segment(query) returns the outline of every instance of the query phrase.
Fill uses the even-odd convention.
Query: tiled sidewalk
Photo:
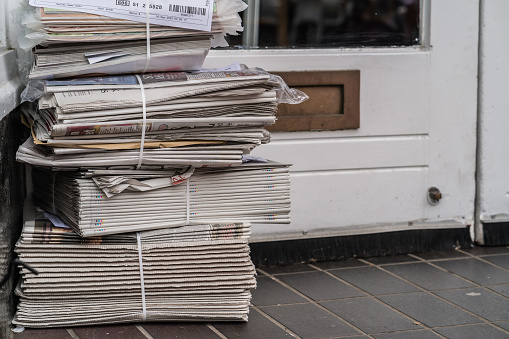
[[[14,339],[105,338],[117,339],[176,338],[292,338],[392,338],[397,339],[458,338],[462,339],[509,338],[509,247],[486,248],[478,247],[473,249],[446,252],[330,262],[261,268],[258,272],[258,287],[253,293],[252,306],[248,323],[231,323],[147,324],[40,330],[27,330],[20,334],[15,335]]]

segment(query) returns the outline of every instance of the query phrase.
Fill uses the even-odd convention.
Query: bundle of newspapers
[[[35,166],[27,168],[27,174],[32,180],[32,203],[43,214],[26,222],[16,250],[20,260],[30,266],[20,266],[21,277],[17,292],[21,299],[13,324],[28,327],[56,327],[150,321],[247,321],[252,288],[256,286],[255,271],[250,259],[248,241],[251,223],[290,223],[290,166],[249,155],[254,148],[270,141],[270,134],[265,127],[275,123],[278,103],[298,104],[307,99],[307,95],[298,90],[289,88],[279,76],[237,63],[217,69],[203,70],[202,65],[210,47],[225,46],[224,36],[242,31],[239,14],[247,5],[241,0],[175,0],[171,2],[79,0],[29,0],[33,7],[24,11],[21,20],[26,29],[19,40],[21,47],[33,51],[34,59],[29,65],[28,85],[22,95],[22,120],[31,130],[31,137],[17,150],[17,160]]]
[[[35,168],[32,174],[34,186],[34,203],[46,211],[56,214],[77,233],[83,237],[216,222],[290,223],[290,183],[288,166],[271,162],[266,163],[246,163],[240,166],[228,168],[209,168],[187,169],[182,172],[140,171],[54,172]]]
[[[26,100],[33,99],[34,103],[27,102],[23,109],[28,124],[32,127],[34,141],[28,141],[18,150],[18,160],[36,165],[60,168],[70,168],[115,166],[153,165],[174,165],[178,164],[198,166],[211,165],[229,166],[241,164],[242,154],[247,154],[255,147],[270,140],[270,134],[264,127],[274,123],[278,103],[299,103],[307,98],[304,93],[288,87],[281,78],[260,69],[250,69],[238,64],[233,71],[207,71],[195,73],[176,72],[90,78],[80,78],[58,81],[31,82],[24,93]]]
[[[241,0],[223,0],[207,1],[204,7],[197,7],[181,1],[176,1],[171,4],[149,4],[145,2],[118,1],[107,4],[96,0],[86,2],[69,0],[64,3],[47,0],[30,0],[30,5],[20,16],[19,20],[24,28],[25,34],[18,38],[21,49],[29,49],[33,47],[34,59],[29,79],[45,79],[60,78],[90,74],[117,74],[143,72],[191,70],[200,70],[210,47],[226,46],[225,34],[236,35],[243,30],[239,13],[248,6]]]
[[[57,327],[149,321],[246,321],[251,297],[250,290],[256,286],[255,271],[250,259],[248,241],[251,226],[247,223],[239,223],[200,225],[82,239],[69,229],[54,227],[48,220],[37,219],[26,222],[15,250],[21,260],[36,270],[38,275],[20,266],[22,280],[16,290],[20,300],[13,324],[28,327]]]

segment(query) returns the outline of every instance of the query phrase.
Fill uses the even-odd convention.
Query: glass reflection
[[[242,13],[245,30],[240,36],[229,37],[230,48],[320,48],[376,46],[404,46],[419,45],[419,26],[420,0],[245,0],[249,6],[247,10]]]

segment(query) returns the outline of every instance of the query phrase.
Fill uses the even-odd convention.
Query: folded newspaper
[[[249,256],[248,238],[250,233],[250,224],[243,223],[199,225],[82,239],[69,229],[55,227],[47,219],[37,219],[26,222],[15,250],[21,260],[40,273],[36,274],[20,266],[21,279],[16,290],[20,300],[13,324],[26,327],[60,327],[150,321],[247,321],[252,288],[256,288],[255,271]]]
[[[297,104],[307,99],[305,94],[295,89],[290,89],[281,78],[260,69],[252,69],[239,65],[237,70],[190,73],[181,72],[71,79],[52,81],[31,81],[23,94],[23,99],[28,101],[23,108],[26,124],[32,127],[34,141],[28,141],[18,150],[17,160],[40,166],[69,168],[125,166],[143,165],[148,166],[188,165],[199,166],[217,165],[226,166],[241,164],[242,154],[247,154],[255,147],[270,140],[270,134],[264,127],[275,122],[275,114],[279,103]]]
[[[163,173],[159,171],[125,171],[53,172],[43,169],[34,168],[32,172],[34,191],[34,204],[46,211],[58,215],[66,224],[83,237],[207,223],[230,222],[277,223],[290,223],[290,189],[289,166],[277,163],[246,163],[240,166],[228,168],[190,168]]]
[[[18,19],[24,27],[25,34],[18,38],[19,47],[27,50],[37,46],[34,50],[34,59],[29,79],[49,79],[91,74],[117,74],[143,72],[190,70],[200,70],[210,47],[226,46],[225,34],[236,35],[243,30],[238,12],[243,11],[247,6],[242,0],[215,0],[211,15],[211,27],[204,30],[175,27],[182,24],[207,20],[209,8],[201,8],[182,5],[164,6],[168,13],[161,15],[159,9],[163,5],[152,5],[146,10],[140,10],[146,3],[131,9],[98,7],[103,15],[84,13],[95,5],[92,3],[75,6],[49,1],[31,0],[30,4],[37,7],[28,6]],[[129,20],[112,17],[119,13],[130,13]],[[46,8],[52,5],[59,7],[63,5],[65,9]],[[117,1],[117,5],[131,3]]]

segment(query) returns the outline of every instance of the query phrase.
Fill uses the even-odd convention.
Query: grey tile
[[[438,251],[422,253],[414,254],[416,256],[423,259],[428,260],[433,260],[446,259],[457,258],[468,257],[468,255],[464,253],[460,252],[456,250],[450,250],[448,251]]]
[[[490,285],[488,288],[497,292],[509,298],[509,284],[503,284],[499,285]]]
[[[364,293],[330,276],[323,272],[318,271],[312,272],[284,275],[278,276],[279,279],[309,297],[317,301],[322,300],[346,298],[351,297],[364,296]]]
[[[304,264],[300,263],[302,264],[284,265],[276,265],[270,266],[260,267],[260,269],[270,274],[275,274],[273,275],[279,274],[292,273],[307,272],[316,271],[316,269],[312,267],[307,264]]]
[[[509,283],[509,272],[497,267],[479,260],[472,258],[473,259],[454,260],[434,262],[434,264],[468,279],[482,285],[494,284]]]
[[[315,305],[309,304],[286,305],[262,307],[260,309],[301,337],[304,338],[316,338],[345,337],[349,336],[360,335],[361,333],[344,322]]]
[[[413,292],[411,293],[389,295],[378,297],[383,301],[407,315],[426,325],[431,327],[464,324],[480,323],[479,319],[460,309],[436,297],[424,292]]]
[[[450,289],[454,288],[473,287],[473,284],[465,280],[443,271],[426,263],[415,263],[411,264],[386,266],[385,269],[425,289],[430,290]]]
[[[118,339],[146,339],[146,336],[133,325],[129,324],[130,325],[112,325],[100,326],[78,327],[74,327],[73,329],[80,339],[95,339],[99,338]]]
[[[464,251],[473,255],[479,256],[484,255],[500,254],[505,253],[509,253],[509,247],[506,246],[492,247],[477,246],[469,249],[461,249]]]
[[[368,265],[356,259],[343,259],[345,260],[331,261],[313,263],[313,265],[325,270],[333,269],[348,268],[366,266]]]
[[[192,339],[196,338],[205,339],[216,339],[221,338],[204,323],[145,323],[141,325],[154,339],[178,338],[181,339]]]
[[[15,333],[13,337],[15,339],[39,339],[43,338],[60,339],[72,339],[72,336],[68,333],[66,329],[59,328],[51,329],[27,329],[20,333]]]
[[[508,269],[509,269],[509,254],[504,254],[506,255],[501,255],[489,256],[483,257],[483,259],[488,261],[505,268]]]
[[[435,328],[435,331],[450,339],[468,339],[501,338],[509,338],[509,335],[503,332],[488,324],[479,324],[475,325],[467,325],[451,327]]]
[[[437,291],[436,294],[468,310],[473,313],[491,321],[504,320],[509,320],[509,299],[500,296],[484,288],[470,288],[468,289],[463,289],[444,291]]]
[[[252,290],[252,304],[259,306],[275,305],[282,304],[299,303],[308,302],[307,300],[286,287],[275,281],[271,278],[266,276],[261,276],[257,278],[257,288],[254,290]]]
[[[368,258],[364,259],[371,263],[378,265],[393,264],[398,263],[413,262],[417,262],[421,260],[419,260],[405,254],[405,255],[388,256]]]
[[[429,330],[418,330],[416,331],[410,331],[391,333],[386,333],[373,335],[374,338],[379,339],[435,339],[440,338],[438,335]]]
[[[263,338],[277,339],[282,338],[292,338],[292,336],[276,325],[271,321],[254,309],[250,309],[249,320],[247,323],[214,323],[211,325],[228,338],[256,339]],[[193,338],[203,338],[197,335]]]
[[[500,322],[495,322],[494,324],[508,331],[509,331],[509,321],[504,321]]]
[[[382,303],[373,298],[356,298],[350,299],[321,302],[320,304],[341,317],[341,318],[367,333],[377,333],[398,331],[405,330],[412,330],[421,327],[413,323],[413,321],[394,311]]]
[[[336,270],[332,270],[329,272],[345,280],[371,294],[377,295],[418,291],[419,289],[404,281],[388,273],[383,271],[376,267],[363,267],[359,268]],[[387,269],[393,266],[386,266]]]

